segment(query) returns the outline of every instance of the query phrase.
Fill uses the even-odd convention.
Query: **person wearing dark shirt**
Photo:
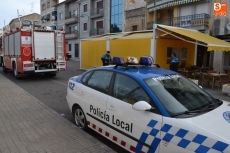
[[[177,58],[175,53],[172,53],[171,57],[172,55],[172,59],[170,65],[170,70],[177,72],[178,72],[179,59]]]
[[[104,66],[105,66],[109,65],[110,61],[111,63],[112,61],[110,54],[110,51],[107,51],[106,54],[104,54],[101,58],[103,65]]]

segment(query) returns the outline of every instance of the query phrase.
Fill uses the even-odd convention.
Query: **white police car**
[[[68,105],[73,114],[76,125],[83,129],[90,128],[96,131],[110,140],[131,152],[144,153],[154,152],[167,153],[185,153],[193,152],[206,153],[223,152],[230,153],[230,107],[229,103],[218,99],[215,99],[201,88],[189,80],[178,74],[172,71],[160,68],[152,65],[152,60],[148,57],[141,57],[139,61],[139,65],[127,65],[121,57],[114,57],[113,62],[116,66],[101,67],[89,70],[81,75],[70,78],[67,90],[67,97]]]

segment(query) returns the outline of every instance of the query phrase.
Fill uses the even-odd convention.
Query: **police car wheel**
[[[84,113],[80,106],[76,106],[73,110],[73,115],[75,124],[80,128],[84,130],[86,130],[88,128],[87,125],[87,121]]]

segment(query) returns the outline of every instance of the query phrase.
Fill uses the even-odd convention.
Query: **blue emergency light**
[[[150,56],[142,56],[139,61],[139,63],[135,61],[137,61],[137,59],[133,57],[130,57],[127,59],[127,62],[124,61],[124,58],[120,57],[113,57],[113,65],[115,65],[114,69],[115,68],[117,68],[119,66],[125,67],[127,71],[130,67],[131,68],[139,69],[137,68],[143,65],[144,66],[150,66],[154,65],[159,68],[160,66],[156,64],[153,64],[153,58]],[[135,62],[130,62],[131,58],[133,58],[131,59]]]
[[[121,66],[125,64],[124,59],[121,57],[113,57],[113,64],[119,66]]]
[[[139,64],[143,65],[150,66],[154,63],[153,62],[151,58],[146,56],[142,56],[139,61]]]

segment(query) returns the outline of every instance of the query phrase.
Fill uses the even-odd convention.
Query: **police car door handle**
[[[115,110],[114,106],[112,105],[111,105],[107,107],[111,110]]]

